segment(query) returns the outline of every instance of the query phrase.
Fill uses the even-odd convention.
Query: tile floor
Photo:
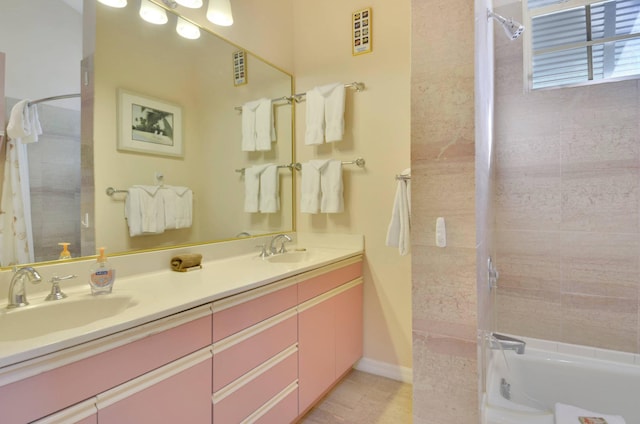
[[[359,371],[353,370],[315,407],[300,420],[299,424],[328,424],[337,423],[360,424],[410,424],[412,420],[412,385]]]

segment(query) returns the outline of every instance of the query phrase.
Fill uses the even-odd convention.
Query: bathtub
[[[600,413],[620,415],[625,418],[627,424],[640,424],[640,362],[637,355],[569,345],[571,350],[579,351],[579,354],[560,353],[556,351],[534,348],[528,343],[525,354],[519,355],[512,351],[491,351],[487,374],[487,388],[482,404],[482,423],[487,424],[554,424],[554,416],[553,409],[556,402],[568,404]],[[596,357],[622,358],[625,363]]]

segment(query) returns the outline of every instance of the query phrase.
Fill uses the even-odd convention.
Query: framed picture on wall
[[[118,89],[118,109],[117,113],[118,135],[118,150],[166,156],[182,157],[184,155],[182,135],[182,110],[180,106],[166,101],[131,92],[123,89]]]
[[[352,33],[352,55],[358,55],[372,52],[372,10],[370,6],[369,8],[360,9],[352,13],[352,25],[351,29]]]

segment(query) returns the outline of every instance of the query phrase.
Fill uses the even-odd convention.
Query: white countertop
[[[310,257],[298,263],[275,263],[259,258],[256,253],[207,260],[208,255],[204,255],[203,269],[189,272],[173,272],[165,265],[160,271],[137,274],[126,272],[120,277],[116,265],[116,278],[112,295],[92,296],[88,284],[78,284],[62,289],[69,297],[63,300],[44,302],[46,292],[40,291],[29,296],[30,305],[13,310],[0,309],[0,368],[93,340],[223,298],[255,288],[363,253],[362,236],[356,236],[355,243],[347,242],[345,236],[339,236],[335,245],[325,237],[318,242],[311,238],[302,245],[300,235],[297,246],[307,249]],[[126,307],[115,315],[97,319],[85,324],[81,317],[67,316],[70,309],[54,308],[62,302],[98,302],[103,300],[122,301]],[[10,319],[9,314],[20,314],[28,321],[32,311],[39,312],[34,314],[44,327],[42,320],[51,311],[51,320],[69,320],[71,327],[32,337],[11,336],[2,337],[3,332],[20,334],[20,329],[9,328],[22,320]],[[109,260],[113,263],[121,262],[124,268],[133,266],[123,261],[134,261],[133,256],[120,261]],[[161,251],[163,258],[176,252]],[[40,324],[24,322],[25,331],[30,326]],[[206,246],[198,246],[191,251],[206,250]],[[83,271],[87,263],[75,262],[83,265]],[[27,291],[32,287],[28,284]]]

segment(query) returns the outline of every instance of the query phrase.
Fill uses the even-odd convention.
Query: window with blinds
[[[528,0],[524,9],[530,32],[524,41],[530,45],[524,51],[529,53],[525,61],[527,75],[531,89],[571,86],[632,78],[638,78],[640,74],[640,0],[589,1],[585,0]]]

